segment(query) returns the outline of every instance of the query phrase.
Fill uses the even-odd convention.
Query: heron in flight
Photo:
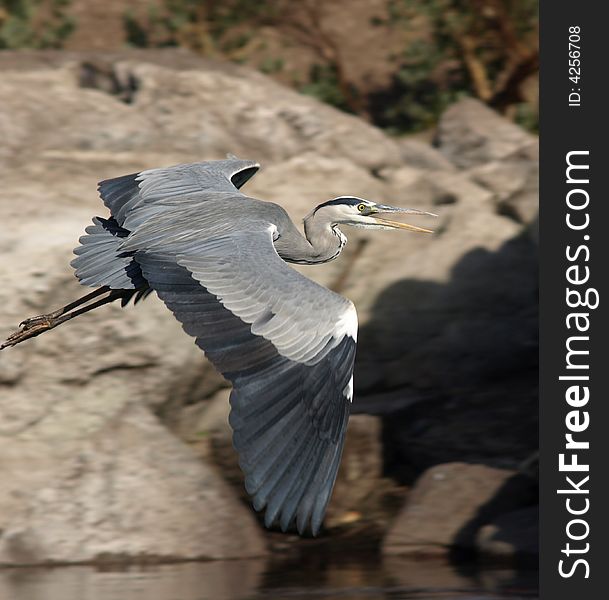
[[[12,346],[104,304],[118,300],[124,305],[133,298],[135,303],[154,290],[218,370],[232,383],[230,423],[247,491],[257,512],[263,510],[267,528],[277,523],[284,532],[295,525],[300,534],[318,535],[335,481],[342,452],[353,393],[353,373],[357,332],[357,316],[353,302],[306,278],[286,263],[318,265],[337,258],[347,241],[339,226],[344,225],[374,229],[394,229],[430,233],[430,230],[389,219],[395,213],[437,216],[423,211],[389,206],[352,196],[339,197],[317,205],[304,220],[304,237],[281,206],[246,196],[238,190],[259,169],[258,163],[230,156],[226,159],[148,170],[100,182],[98,188],[110,218],[95,217],[74,252],[77,256],[71,263],[81,284],[98,289],[54,312],[25,320],[0,348]]]

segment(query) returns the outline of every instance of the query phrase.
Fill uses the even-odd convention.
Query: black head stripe
[[[323,207],[329,206],[333,206],[344,205],[353,206],[357,205],[362,202],[361,198],[345,196],[346,197],[339,197],[329,201],[323,203],[317,206],[314,211],[315,212]]]

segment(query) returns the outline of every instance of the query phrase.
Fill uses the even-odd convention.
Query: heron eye
[[[364,212],[367,208],[368,207],[364,204],[362,203],[358,205],[357,208],[360,212]]]

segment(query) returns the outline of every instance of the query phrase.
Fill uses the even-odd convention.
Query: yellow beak
[[[378,217],[374,217],[377,222],[381,225],[397,229],[402,229],[416,232],[427,233],[434,233],[434,231],[432,230],[404,223],[388,220]]]
[[[433,230],[387,219],[380,216],[374,215],[375,221],[380,225],[392,228],[424,233],[434,233]],[[419,209],[402,208],[379,204],[375,207],[377,212],[382,213],[394,213],[413,214],[436,217],[439,215],[428,212],[417,210]]]

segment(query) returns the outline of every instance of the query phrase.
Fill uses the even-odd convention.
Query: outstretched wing
[[[310,530],[314,535],[319,531],[336,477],[343,446],[352,395],[352,380],[357,324],[355,309],[351,302],[304,277],[287,265],[276,253],[273,243],[274,226],[268,225],[263,229],[237,233],[199,242],[195,248],[190,243],[171,256],[142,251],[135,254],[145,278],[219,370],[232,382],[230,423],[234,431],[233,443],[238,452],[248,491],[257,510],[265,509],[265,522],[268,527],[277,520],[284,531],[295,522],[300,533]]]
[[[100,182],[98,188],[101,198],[118,224],[131,231],[138,223],[129,218],[133,211],[147,205],[151,208],[157,203],[169,204],[173,199],[178,202],[185,196],[202,192],[228,192],[233,193],[255,174],[260,165],[254,161],[243,160],[233,157],[223,160],[177,165],[171,167],[147,170]]]

